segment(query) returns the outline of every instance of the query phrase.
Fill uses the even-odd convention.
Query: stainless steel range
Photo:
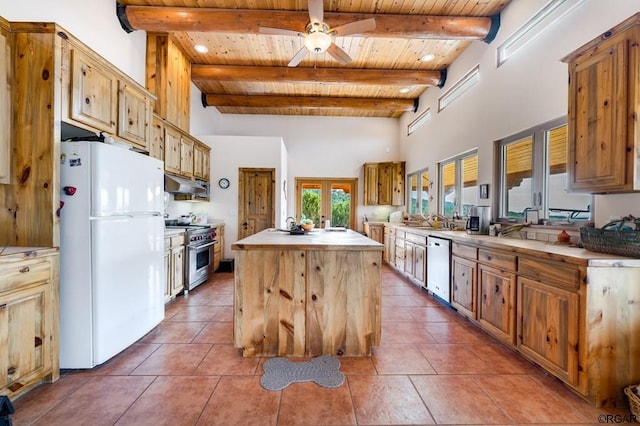
[[[179,225],[175,226],[167,226],[166,229],[183,229],[186,231],[185,282],[185,293],[193,289],[197,286],[207,281],[209,273],[213,266],[214,254],[214,245],[218,243],[216,236],[215,230],[208,225]]]

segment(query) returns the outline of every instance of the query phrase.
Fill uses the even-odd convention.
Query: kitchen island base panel
[[[261,356],[316,356],[324,354],[343,356],[370,356],[372,346],[380,345],[381,325],[381,275],[382,251],[308,250],[283,249],[238,250],[235,287],[234,345],[242,349],[244,357]]]

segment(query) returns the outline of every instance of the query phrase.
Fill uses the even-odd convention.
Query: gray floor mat
[[[312,381],[323,387],[333,388],[341,386],[344,382],[345,378],[343,374],[339,370],[340,366],[340,362],[331,356],[327,355],[323,355],[306,362],[293,362],[281,357],[271,358],[263,364],[264,374],[261,379],[261,385],[268,390],[280,390],[286,388],[289,384],[297,382],[307,382]]]

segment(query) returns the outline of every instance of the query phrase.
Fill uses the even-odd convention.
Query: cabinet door
[[[181,160],[181,132],[170,126],[165,126],[165,171],[176,174],[180,174]]]
[[[579,298],[578,294],[547,285],[524,277],[518,277],[518,348],[523,354],[553,373],[557,377],[573,385],[577,385],[578,379],[578,354]]]
[[[185,248],[182,246],[171,248],[172,278],[171,297],[176,295],[181,292],[184,288],[184,254]]]
[[[412,277],[414,273],[414,250],[415,244],[411,243],[412,242],[405,241],[404,258],[404,273],[407,275]]]
[[[374,226],[370,226],[370,238],[374,240],[375,241],[382,243],[384,239],[384,226],[375,225]]]
[[[165,157],[164,151],[165,149],[165,136],[164,125],[161,119],[157,116],[153,116],[149,144],[149,154],[150,156],[164,161]]]
[[[462,314],[473,319],[477,318],[476,298],[477,292],[477,277],[476,273],[477,267],[475,262],[456,256],[452,256],[452,303],[458,310]]]
[[[139,148],[144,151],[148,151],[149,147],[151,116],[152,111],[151,106],[151,99],[143,92],[134,86],[121,81],[119,84],[119,113],[118,136],[129,141]]]
[[[378,165],[378,205],[391,205],[393,197],[393,186],[394,168],[393,163],[382,163]]]
[[[190,139],[183,136],[181,140],[180,149],[181,154],[180,157],[180,173],[181,175],[189,178],[193,177],[194,155],[194,141]]]
[[[7,387],[14,392],[18,391],[21,387],[36,376],[51,368],[50,341],[52,337],[47,334],[51,327],[47,301],[51,299],[51,284],[46,284],[15,292],[0,298],[0,332],[3,337],[3,352],[0,356],[0,387],[3,389]]]
[[[426,268],[426,247],[419,245],[414,245],[413,264],[414,262],[413,271],[413,276],[418,283],[423,286],[426,284],[425,278]]]
[[[625,33],[606,41],[579,57],[570,64],[569,101],[569,131],[568,150],[569,190],[578,191],[601,192],[628,189],[632,189],[632,182],[628,181],[630,161],[634,154],[629,138],[634,138],[628,131],[628,104],[630,73],[629,40]]]
[[[405,162],[398,162],[393,164],[392,187],[392,205],[397,206],[403,206],[405,203]]]
[[[378,167],[377,163],[375,164],[364,164],[364,205],[378,205]]]
[[[9,44],[4,34],[0,33],[0,56],[3,60],[0,66],[0,184],[6,184],[10,183],[10,167],[11,151],[10,147],[11,125],[11,112],[10,87],[10,68],[12,63],[11,59]]]
[[[164,253],[165,278],[164,295],[165,304],[171,299],[171,289],[173,284],[172,282],[173,276],[171,258],[171,250],[165,248]],[[165,247],[168,245],[165,241]]]
[[[478,318],[480,323],[490,332],[499,338],[510,344],[515,345],[516,324],[515,317],[515,305],[516,287],[515,274],[481,264],[479,267],[479,293],[480,298],[478,306]]]
[[[198,143],[194,144],[194,164],[193,173],[194,177],[205,180],[209,180],[209,155],[210,151],[208,147]]]
[[[71,52],[72,58],[71,81],[71,94],[70,113],[72,119],[111,134],[116,134],[118,105],[118,81],[114,74],[94,61],[87,55],[74,48]]]

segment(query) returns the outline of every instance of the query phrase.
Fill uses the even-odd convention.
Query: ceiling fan
[[[305,33],[297,31],[284,29],[264,27],[259,28],[260,33],[275,35],[289,35],[304,38],[304,46],[296,53],[288,64],[289,67],[295,67],[306,57],[309,52],[319,53],[326,52],[343,65],[348,64],[351,60],[348,54],[334,43],[334,38],[373,30],[376,26],[375,19],[371,18],[352,22],[331,29],[323,20],[323,0],[308,0],[309,22],[306,27]]]

